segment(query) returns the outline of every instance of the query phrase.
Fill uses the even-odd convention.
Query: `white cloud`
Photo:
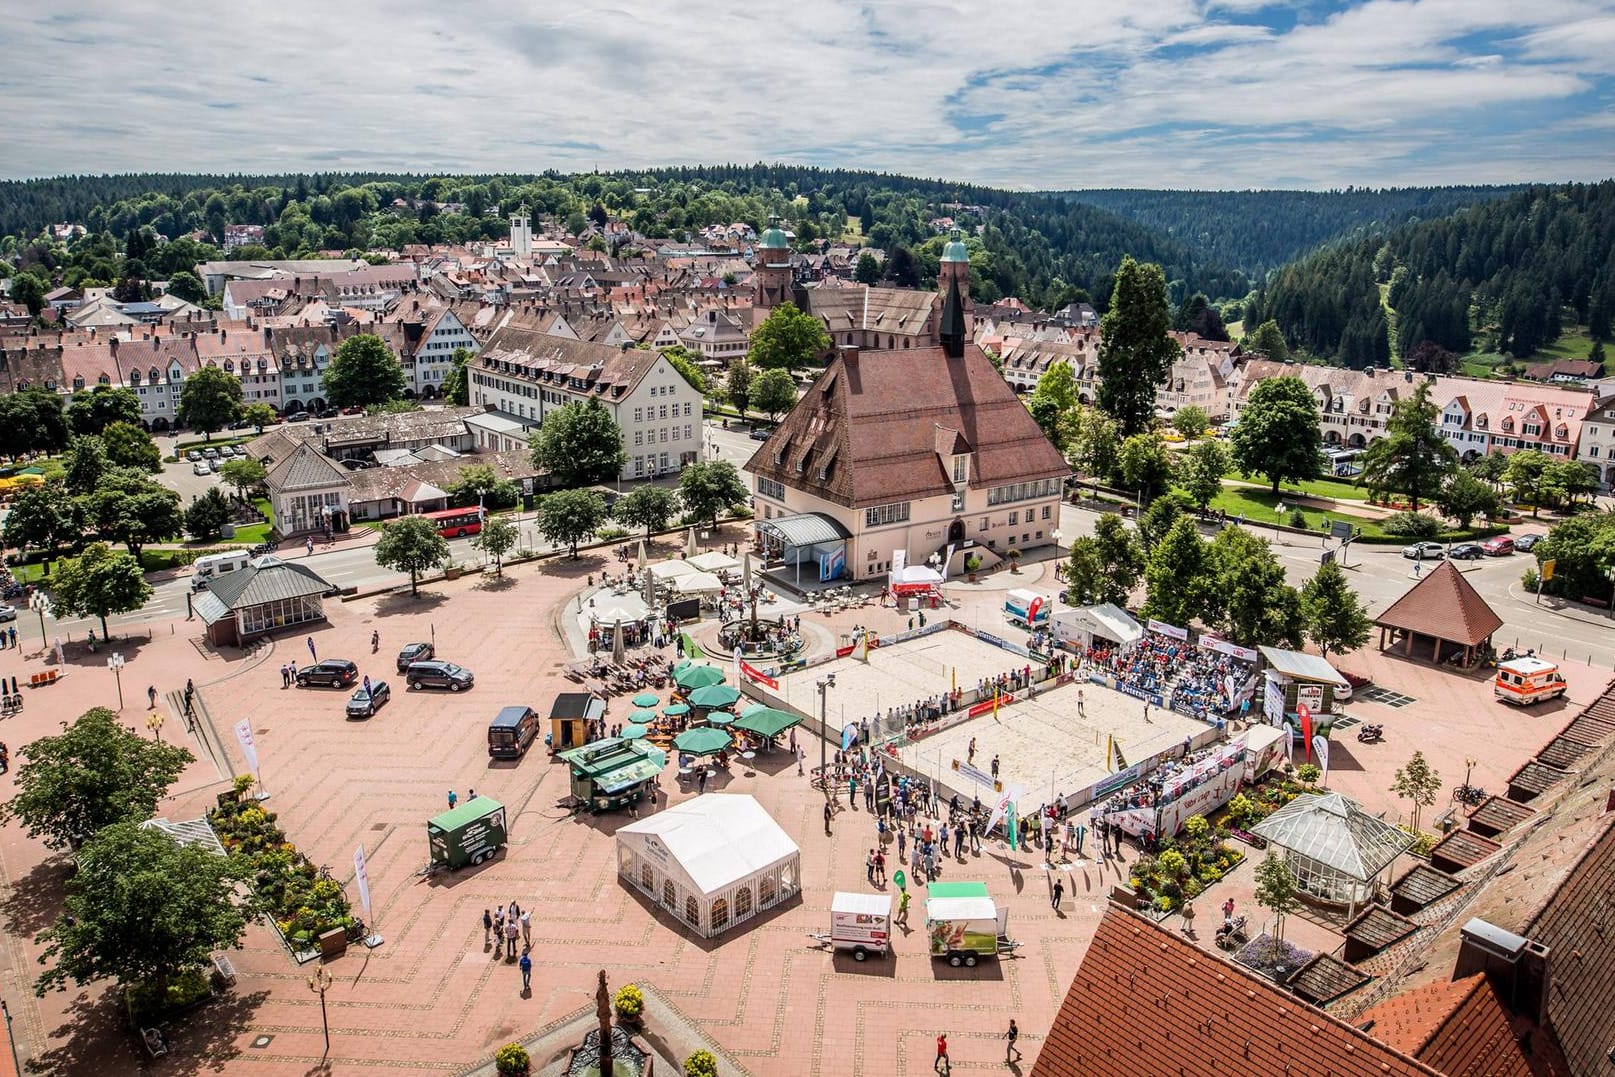
[[[1105,0],[1053,6],[1031,0],[929,0],[913,4],[843,0],[737,6],[716,0],[579,2],[564,6],[488,0],[469,11],[415,0],[388,5],[284,0],[255,9],[250,25],[197,0],[64,0],[47,7],[0,0],[10,48],[0,84],[8,125],[0,172],[15,176],[91,171],[357,169],[513,171],[790,159],[1038,187],[1103,184],[1225,186],[1414,182],[1416,177],[1460,172],[1466,180],[1606,175],[1594,134],[1549,140],[1534,110],[1605,115],[1615,22],[1607,2],[1558,0],[1373,0],[1276,30],[1263,0]]]

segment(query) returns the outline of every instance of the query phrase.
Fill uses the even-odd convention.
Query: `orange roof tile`
[[[1375,625],[1400,629],[1455,643],[1475,645],[1484,641],[1503,625],[1502,621],[1451,561],[1444,561],[1410,589],[1374,620]]]
[[[1298,1074],[1329,1074],[1333,1077],[1377,1077],[1437,1074],[1434,1070],[1278,988],[1268,980],[1217,959],[1141,917],[1114,907],[1108,908],[1031,1071],[1032,1077],[1134,1077],[1163,1074],[1237,1074],[1241,1077],[1281,1077]]]

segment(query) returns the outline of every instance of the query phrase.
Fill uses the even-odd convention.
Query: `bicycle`
[[[1454,788],[1452,798],[1454,803],[1472,807],[1478,805],[1484,801],[1488,795],[1484,789],[1478,786],[1461,784]]]

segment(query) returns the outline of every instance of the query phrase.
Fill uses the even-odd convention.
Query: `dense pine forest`
[[[1247,324],[1274,319],[1292,346],[1357,367],[1399,356],[1460,355],[1478,348],[1524,359],[1557,338],[1569,323],[1586,327],[1593,341],[1608,340],[1615,306],[1615,180],[1598,183],[1529,188],[1497,200],[1471,206],[1446,217],[1337,244],[1275,272],[1246,309]]]
[[[1521,187],[1483,186],[1378,189],[1356,188],[1326,191],[1266,190],[1236,191],[1192,191],[1101,189],[1067,192],[1070,199],[1112,212],[1186,244],[1203,258],[1238,269],[1258,281],[1269,271],[1308,253],[1323,243],[1369,229],[1384,230],[1446,216],[1466,206],[1507,196]]]

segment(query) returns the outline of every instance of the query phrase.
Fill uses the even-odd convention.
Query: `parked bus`
[[[482,511],[477,505],[465,508],[445,510],[421,514],[434,522],[441,535],[446,538],[462,537],[479,534],[483,523]]]

